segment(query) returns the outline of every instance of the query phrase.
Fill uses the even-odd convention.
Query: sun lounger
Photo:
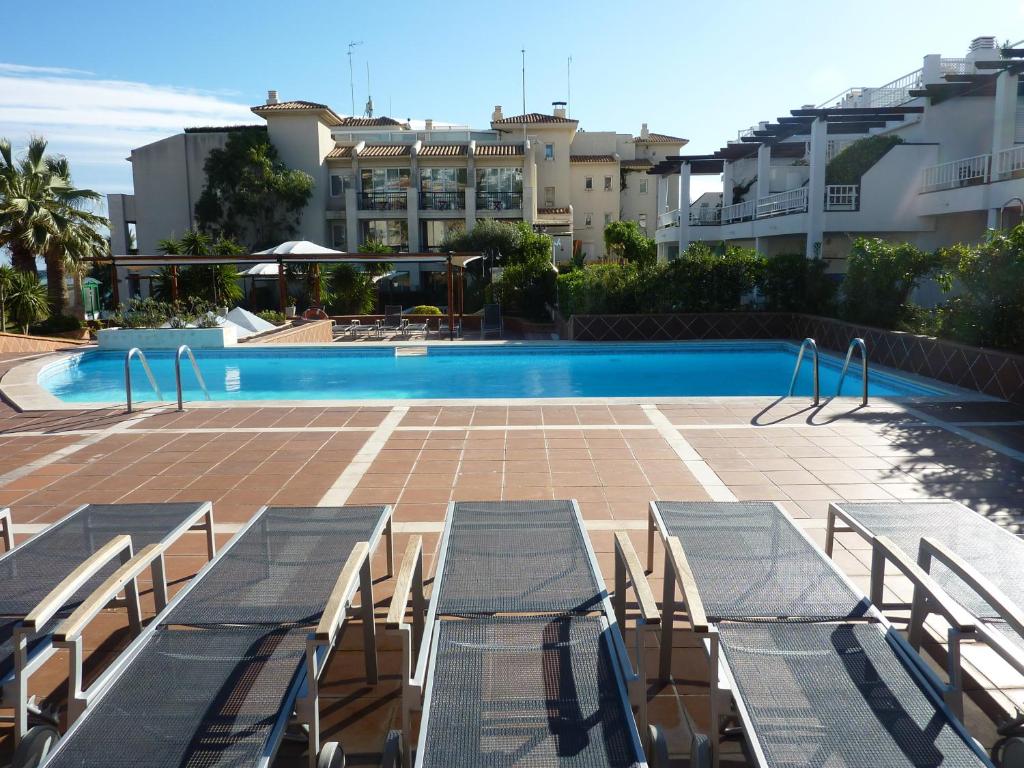
[[[424,321],[414,322],[406,320],[402,330],[403,334],[407,337],[409,337],[413,334],[422,334],[425,338],[428,333],[428,322]]]
[[[386,305],[384,317],[379,326],[379,333],[393,333],[400,334],[404,333],[405,326],[408,321],[402,317],[402,309],[401,305]]]
[[[415,766],[646,766],[641,741],[648,741],[643,653],[637,653],[639,672],[633,673],[620,628],[627,574],[637,590],[641,630],[645,619],[657,626],[658,612],[638,560],[625,534],[616,539],[618,571],[615,607],[607,592],[575,501],[521,501],[517,502],[457,502],[450,505],[438,553],[429,607],[424,624],[422,546],[418,536],[410,542],[398,578],[386,625],[401,632],[405,657],[402,703],[404,729],[409,730],[412,711],[422,709]],[[411,762],[408,751],[397,748],[398,734],[391,734],[386,755],[393,764]],[[410,594],[413,602],[412,626],[406,622],[405,613]],[[639,711],[640,729],[630,708],[630,692]],[[419,652],[413,667],[415,644]]]
[[[28,695],[28,678],[55,653],[50,635],[59,622],[73,611],[80,602],[134,552],[158,542],[168,546],[190,530],[205,530],[209,557],[214,556],[213,513],[209,501],[160,504],[114,504],[82,505],[21,545],[0,556],[0,706],[14,708],[14,738],[16,745],[28,733],[30,713],[36,719],[54,721],[31,702]],[[8,548],[13,542],[8,509],[0,512],[0,528]],[[137,602],[126,596],[133,630],[142,631]]]
[[[82,690],[81,634],[98,607],[86,603],[58,629],[54,641],[71,651],[70,728],[44,763],[49,768],[72,766],[257,766],[265,768],[272,762],[294,713],[308,731],[310,765],[331,768],[342,765],[345,757],[336,743],[320,746],[318,683],[359,590],[368,681],[377,683],[370,559],[383,535],[388,539],[389,576],[391,568],[391,507],[263,508],[224,548],[220,555],[191,580],[109,669],[87,690]],[[146,558],[159,558],[159,553],[144,552],[102,587],[97,602],[116,592],[146,567]]]
[[[462,327],[461,323],[458,319],[454,320],[454,325],[449,325],[448,317],[442,317],[438,322],[437,333],[439,338],[445,338],[452,335],[461,339],[462,333]]]
[[[873,545],[871,580],[871,598],[877,605],[882,606],[886,562],[916,556],[918,565],[934,579],[948,596],[978,619],[977,635],[1019,673],[1024,671],[1024,541],[995,523],[956,501],[920,502],[835,503],[830,505],[826,534],[826,553],[832,553],[836,533],[852,532]],[[916,591],[912,602],[908,637],[912,646],[918,648],[923,640],[925,619],[934,611],[934,603]]]
[[[371,324],[363,324],[358,320],[353,320],[345,326],[334,325],[334,333],[344,336],[365,337],[377,336],[379,329],[379,323],[375,322]]]
[[[778,505],[770,502],[653,502],[650,508],[649,563],[653,555],[654,534],[660,534],[666,554],[662,632],[662,675],[667,678],[671,661],[676,585],[680,586],[688,617],[687,626],[700,636],[711,668],[711,741],[693,738],[691,766],[718,765],[721,739],[729,702],[743,730],[752,764],[759,766],[840,766],[847,768],[950,766],[992,766],[983,751],[975,744],[945,700],[955,688],[956,680],[943,683],[861,592],[835,566]],[[912,562],[902,562],[908,576],[941,603],[941,589]],[[956,634],[973,632],[972,618],[956,607],[940,609]]]
[[[481,338],[487,338],[489,335],[496,334],[501,337],[503,333],[503,325],[501,307],[499,304],[486,304],[483,308],[483,314],[481,324]]]

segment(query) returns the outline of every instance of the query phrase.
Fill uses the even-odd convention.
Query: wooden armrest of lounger
[[[401,567],[397,576],[393,595],[390,604],[385,626],[389,629],[396,629],[403,623],[407,606],[413,586],[414,575],[422,557],[422,536],[411,536],[404,555]]]
[[[626,532],[620,531],[615,533],[616,559],[620,559],[633,586],[641,616],[645,624],[659,624],[661,618],[657,603],[637,554]]]
[[[0,508],[0,536],[3,540],[5,545],[5,551],[11,551],[14,546],[11,513],[9,508]]]
[[[1024,635],[1024,611],[998,587],[958,555],[933,538],[926,537],[921,540],[920,546],[922,554],[939,560],[952,571],[994,608],[997,614],[1019,633]]]
[[[914,561],[888,536],[877,536],[873,541],[874,550],[891,562],[934,602],[936,610],[943,615],[953,628],[962,633],[974,632],[977,623],[974,617],[947,594],[922,567]]]
[[[695,580],[678,537],[669,537],[667,542],[666,555],[671,561],[676,580],[681,590],[686,606],[690,624],[695,633],[706,633],[708,629],[708,622]]]
[[[132,557],[131,537],[127,535],[119,535],[112,539],[81,564],[59,584],[23,619],[22,624],[26,629],[37,631],[44,625],[98,572],[115,558],[121,557],[123,563]]]
[[[54,634],[54,641],[58,643],[74,642],[82,633],[91,620],[122,591],[129,582],[136,578],[159,557],[163,555],[167,545],[163,543],[153,543],[146,547],[125,563],[89,596],[57,629]]]
[[[355,545],[340,574],[323,612],[321,619],[315,631],[316,640],[320,642],[333,642],[339,624],[348,606],[346,596],[352,592],[358,582],[363,564],[369,558],[369,542],[360,542]]]

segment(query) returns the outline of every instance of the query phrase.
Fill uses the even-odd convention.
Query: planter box
[[[198,328],[176,329],[165,328],[147,329],[133,329],[121,328],[103,329],[99,331],[99,349],[104,350],[128,350],[135,346],[144,350],[155,349],[175,349],[184,344],[194,349],[223,348],[237,344],[235,327],[219,327],[217,328]]]

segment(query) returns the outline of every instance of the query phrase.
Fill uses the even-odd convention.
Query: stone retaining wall
[[[276,331],[272,331],[250,339],[244,343],[251,344],[317,344],[333,342],[333,320],[301,321],[296,321],[296,325]]]
[[[49,352],[73,348],[89,344],[89,341],[73,340],[62,338],[35,336],[7,333],[0,333],[0,354],[25,354]]]

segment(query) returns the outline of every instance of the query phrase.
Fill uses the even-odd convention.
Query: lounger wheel
[[[691,737],[690,750],[690,762],[689,764],[691,768],[711,768],[712,764],[712,757],[711,740],[707,734],[694,733]]]
[[[11,768],[36,768],[46,757],[53,748],[59,737],[59,732],[53,725],[40,725],[30,728],[20,742],[14,754]]]
[[[346,762],[344,750],[338,742],[327,742],[321,748],[317,763],[317,768],[344,768]]]
[[[1024,768],[1024,736],[1012,736],[1001,740],[996,744],[992,751],[992,757],[996,764],[1001,768]]]
[[[649,725],[649,747],[648,764],[653,768],[668,768],[669,764],[669,759],[667,743],[664,733],[660,728],[654,725]]]
[[[393,729],[389,731],[385,744],[381,764],[381,768],[400,768],[403,761],[403,753],[404,745],[401,731]]]

